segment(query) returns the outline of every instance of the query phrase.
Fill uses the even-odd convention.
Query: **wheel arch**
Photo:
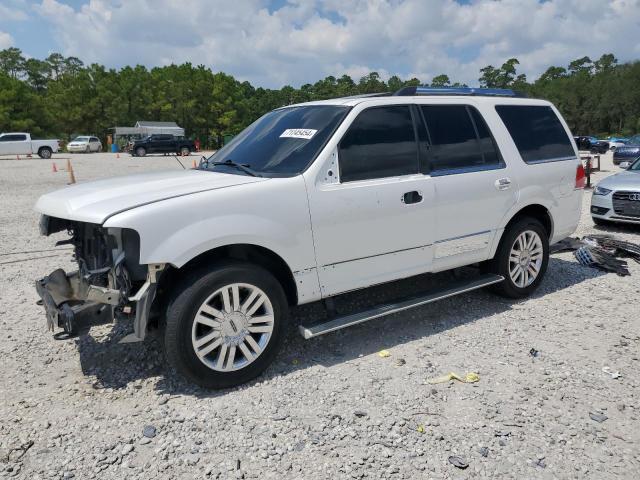
[[[550,241],[553,237],[554,225],[553,218],[549,209],[541,203],[532,203],[522,207],[509,216],[506,216],[504,224],[501,228],[499,235],[496,236],[492,249],[492,258],[496,252],[505,232],[510,226],[524,217],[530,217],[538,219],[542,224],[547,232]]]
[[[163,281],[169,282],[182,276],[187,272],[204,266],[213,264],[217,261],[229,259],[243,261],[262,267],[274,275],[282,286],[289,304],[295,306],[298,302],[298,293],[293,272],[283,258],[273,251],[265,247],[253,244],[242,243],[220,246],[203,252],[191,259],[179,268],[170,266],[165,275]]]

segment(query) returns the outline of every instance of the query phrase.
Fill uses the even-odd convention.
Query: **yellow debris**
[[[417,426],[417,431],[420,433],[424,433],[425,431],[425,429],[423,425],[421,424]]]
[[[445,383],[452,380],[456,380],[465,383],[473,383],[478,382],[480,378],[478,374],[473,372],[467,373],[464,377],[460,377],[460,376],[453,372],[449,372],[448,374],[438,377],[427,380],[427,383],[432,384]]]
[[[386,358],[390,356],[391,355],[389,351],[385,350],[381,350],[378,354],[381,358]]]

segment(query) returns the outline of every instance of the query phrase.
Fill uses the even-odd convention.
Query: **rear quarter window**
[[[496,110],[510,134],[523,160],[527,163],[534,163],[563,160],[574,159],[575,155],[571,141],[559,119],[550,106],[519,105],[496,105]]]

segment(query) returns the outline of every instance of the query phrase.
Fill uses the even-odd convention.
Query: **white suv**
[[[375,95],[319,101],[279,108],[261,117],[218,152],[192,170],[141,174],[77,185],[42,196],[35,207],[42,215],[41,230],[44,236],[67,229],[79,267],[78,272],[55,271],[36,283],[51,328],[61,327],[71,334],[84,325],[126,316],[134,317],[132,333],[122,341],[142,341],[150,324],[161,328],[168,360],[191,381],[212,389],[242,384],[262,372],[273,359],[286,328],[289,306],[324,300],[330,312],[324,322],[299,327],[307,338],[487,285],[503,295],[516,298],[530,294],[541,282],[547,266],[549,245],[573,234],[580,216],[584,172],[568,128],[552,104],[545,101],[522,98],[510,91],[411,87],[390,95]],[[478,275],[419,295],[343,316],[334,313],[331,298],[342,293],[427,272],[437,272],[470,265],[479,265]]]

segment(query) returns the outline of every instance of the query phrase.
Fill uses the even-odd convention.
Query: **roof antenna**
[[[186,168],[178,158],[178,157],[174,155],[174,157],[178,163],[182,166],[183,169],[187,169]]]

